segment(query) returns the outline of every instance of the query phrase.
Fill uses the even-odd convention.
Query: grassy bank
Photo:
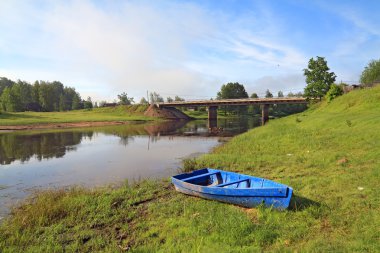
[[[152,119],[143,115],[148,106],[142,105],[132,105],[130,106],[104,107],[105,108],[95,108],[91,110],[81,110],[62,112],[28,112],[12,113],[0,112],[0,125],[6,126],[7,125],[22,125],[35,124],[58,123],[67,123],[89,121],[122,121],[145,120],[150,120]]]
[[[77,189],[44,192],[26,204],[13,210],[13,215],[0,226],[0,252],[76,251],[89,252],[95,251],[112,252],[126,250],[133,252],[256,252],[264,251],[284,252],[376,252],[380,251],[380,238],[378,229],[380,225],[380,191],[378,187],[380,176],[380,87],[369,90],[355,91],[338,98],[329,104],[323,103],[299,114],[271,121],[267,125],[236,137],[229,142],[197,160],[197,166],[211,166],[272,179],[292,186],[295,191],[291,209],[283,212],[262,208],[246,209],[230,205],[188,196],[175,192],[168,181],[156,182],[145,182],[132,186],[125,185],[116,189],[107,188],[92,190]]]

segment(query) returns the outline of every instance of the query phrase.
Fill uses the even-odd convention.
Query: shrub
[[[336,84],[332,84],[330,88],[326,95],[326,98],[328,102],[329,102],[336,98],[337,97],[342,95],[343,93],[343,88],[340,86]]]

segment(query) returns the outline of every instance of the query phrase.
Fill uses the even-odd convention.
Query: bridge
[[[268,121],[269,117],[269,106],[276,104],[306,104],[309,102],[304,98],[295,97],[293,98],[258,98],[236,99],[208,100],[184,101],[166,102],[156,103],[157,108],[174,107],[185,107],[192,108],[202,106],[208,107],[208,117],[209,121],[217,121],[217,112],[218,106],[232,106],[255,105],[260,105],[262,110],[262,124],[264,124]]]

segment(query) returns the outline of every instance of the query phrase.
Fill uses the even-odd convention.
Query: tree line
[[[61,82],[57,81],[50,82],[46,81],[36,81],[32,84],[19,80],[16,82],[4,77],[0,77],[0,109],[10,112],[33,111],[53,112],[54,111],[67,111],[72,110],[92,108],[93,104],[89,96],[86,101],[82,99],[79,93],[75,91],[75,88],[64,86]]]
[[[245,89],[244,85],[237,82],[231,83],[222,84],[221,90],[217,94],[217,100],[226,99],[251,98],[259,98],[258,93],[253,93],[249,96]],[[271,105],[269,110],[271,115],[283,116],[303,111],[308,107],[303,104],[280,104],[278,105]],[[222,110],[224,110],[225,114],[247,114],[251,115],[260,114],[261,112],[260,106],[256,105],[251,105],[249,106],[221,106]],[[291,92],[287,94],[287,97],[303,97],[303,92],[293,93]],[[267,89],[264,96],[266,98],[270,98],[274,97],[273,93],[268,89]],[[277,97],[285,97],[284,93],[278,90]]]
[[[30,111],[42,111],[46,112],[59,111],[65,111],[83,109],[89,109],[98,106],[96,102],[93,104],[90,96],[85,100],[81,98],[80,94],[74,88],[64,86],[61,82],[57,81],[50,82],[46,81],[36,81],[32,84],[19,80],[16,82],[4,77],[0,77],[0,110],[11,112]],[[335,73],[331,72],[324,57],[317,56],[316,59],[312,58],[309,60],[308,67],[303,70],[306,81],[306,86],[304,92],[286,94],[289,97],[305,97],[309,99],[317,99],[322,100],[325,96],[329,102],[336,97],[342,95],[344,89],[347,85],[343,83],[339,84],[335,83],[336,77]],[[217,94],[217,99],[250,98],[258,98],[257,93],[252,93],[249,97],[243,85],[235,82],[222,85],[221,89]],[[380,82],[380,59],[370,61],[363,71],[360,77],[361,86],[370,87]],[[287,114],[305,109],[303,105],[279,105],[274,110],[279,113],[283,112]],[[155,92],[152,92],[147,99],[141,97],[140,104],[164,102],[164,98]],[[134,97],[128,97],[126,92],[117,95],[120,102],[112,104],[128,105],[134,103]],[[244,107],[237,108],[229,107],[224,107],[225,111],[230,113],[247,111]],[[182,97],[176,96],[173,98],[167,97],[167,102],[180,101],[184,101]],[[265,96],[267,98],[273,97],[273,94],[267,89]],[[284,97],[283,91],[279,91],[277,97]],[[101,101],[100,106],[108,104],[106,101]]]

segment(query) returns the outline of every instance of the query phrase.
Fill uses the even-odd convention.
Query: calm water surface
[[[218,120],[219,131],[209,131],[208,121],[195,121],[185,122],[181,121],[143,124],[137,123],[128,125],[91,128],[69,129],[58,131],[23,131],[0,133],[0,217],[4,217],[9,211],[9,207],[21,200],[35,190],[71,186],[71,185],[96,186],[119,183],[127,180],[131,182],[149,178],[165,178],[177,173],[182,163],[182,159],[196,156],[208,152],[222,141],[227,136],[234,136],[260,124],[257,119],[236,120]]]

